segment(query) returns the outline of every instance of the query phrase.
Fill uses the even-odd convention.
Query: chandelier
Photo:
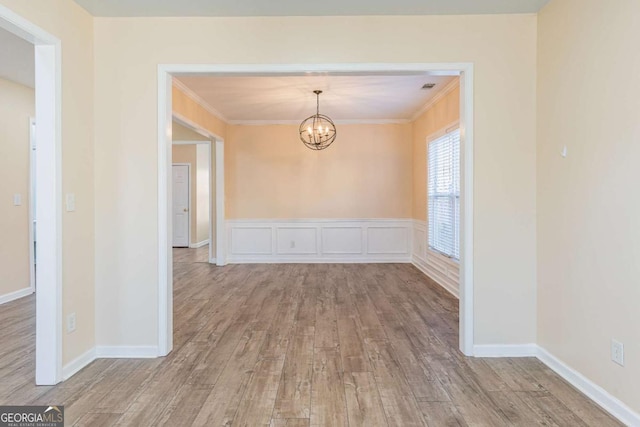
[[[319,113],[319,95],[323,92],[320,90],[314,90],[313,93],[315,93],[317,97],[317,109],[316,114],[309,117],[302,122],[299,129],[300,138],[307,147],[314,150],[323,150],[333,143],[336,137],[336,129],[332,120],[327,116]]]

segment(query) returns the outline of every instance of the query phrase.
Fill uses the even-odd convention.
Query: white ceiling
[[[29,87],[34,87],[35,83],[35,59],[34,46],[28,42],[1,28],[0,29],[0,78],[13,81]]]
[[[367,15],[419,15],[442,14],[493,14],[516,13],[535,13],[550,0],[377,0],[323,0],[322,2],[305,0],[172,0],[77,0],[75,1],[95,16],[344,16]]]
[[[231,123],[251,122],[296,122],[316,113],[316,96],[312,91],[316,89],[324,90],[320,97],[320,112],[338,121],[410,121],[433,97],[456,77],[450,76],[408,75],[351,75],[243,76],[224,77],[200,76],[178,77],[178,85],[182,85],[206,102],[211,107],[213,112]],[[426,83],[437,83],[433,89],[425,90],[420,88]]]

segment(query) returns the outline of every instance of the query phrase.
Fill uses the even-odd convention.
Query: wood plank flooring
[[[208,265],[207,249],[176,249],[174,275],[174,350],[167,358],[146,360],[98,359],[66,382],[54,387],[34,387],[34,297],[29,297],[0,306],[0,404],[64,404],[67,426],[268,426],[273,427],[326,426],[616,426],[620,424],[535,359],[467,359],[457,351],[458,312],[457,301],[412,266],[395,264],[325,265],[232,265],[221,268]]]

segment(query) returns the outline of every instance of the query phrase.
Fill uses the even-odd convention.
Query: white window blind
[[[460,226],[460,130],[456,129],[430,142],[428,148],[428,243],[430,248],[449,257],[459,260],[460,254]]]

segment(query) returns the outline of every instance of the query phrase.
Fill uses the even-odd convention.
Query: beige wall
[[[431,106],[412,123],[413,147],[413,218],[427,222],[427,138],[455,122],[459,120],[460,116],[460,92],[459,86],[450,91]]]
[[[0,0],[0,3],[62,40],[62,193],[74,193],[76,197],[76,212],[62,212],[62,241],[63,316],[75,311],[77,319],[77,330],[70,334],[63,333],[63,363],[67,363],[93,347],[95,342],[94,259],[94,212],[101,225],[108,221],[111,211],[104,211],[102,216],[94,209],[94,94],[93,18],[72,0]],[[123,267],[117,259],[128,254],[126,247],[118,254],[102,262],[101,267],[119,270]],[[126,176],[120,175],[121,170],[106,171],[102,168],[98,174],[109,179],[116,179],[120,185],[126,185]],[[123,303],[127,290],[123,294],[113,291],[104,296],[111,303]],[[109,239],[120,240],[120,231],[103,227],[103,236],[109,234]],[[129,205],[128,210],[136,210]]]
[[[318,152],[306,148],[300,140],[297,125],[245,126],[227,125],[227,137],[225,141],[226,217],[230,219],[246,218],[261,219],[284,218],[411,218],[411,124],[399,125],[339,125],[337,139],[328,149]]]
[[[476,343],[481,344],[502,343],[506,344],[529,343],[535,340],[536,259],[535,220],[535,151],[536,15],[490,16],[195,18],[95,18],[96,102],[96,194],[96,226],[98,318],[97,335],[101,345],[154,345],[157,341],[157,199],[157,65],[176,63],[296,63],[473,62],[475,67],[475,255],[474,262]],[[229,204],[228,218],[285,214]],[[334,212],[297,208],[295,215],[338,214]],[[410,218],[412,206],[386,208]],[[318,34],[322,34],[323,50],[308,49],[317,42]],[[229,197],[240,188],[229,185]],[[230,153],[232,159],[245,153]],[[350,213],[367,214],[355,208]],[[327,181],[331,176],[317,176]]]
[[[0,296],[30,287],[29,215],[30,207],[30,130],[29,117],[35,117],[35,96],[34,89],[0,78],[0,219],[0,268]],[[21,194],[22,206],[14,206],[13,200],[14,194]]]
[[[538,118],[538,342],[550,352],[640,413],[640,288],[638,284],[640,248],[640,204],[637,184],[640,180],[640,129],[638,115],[640,108],[640,56],[638,52],[640,4],[637,0],[618,0],[604,3],[597,0],[555,0],[542,10],[539,17]],[[612,337],[625,344],[625,368],[614,364],[610,358],[610,341]],[[564,159],[559,154],[565,144],[569,155]]]

